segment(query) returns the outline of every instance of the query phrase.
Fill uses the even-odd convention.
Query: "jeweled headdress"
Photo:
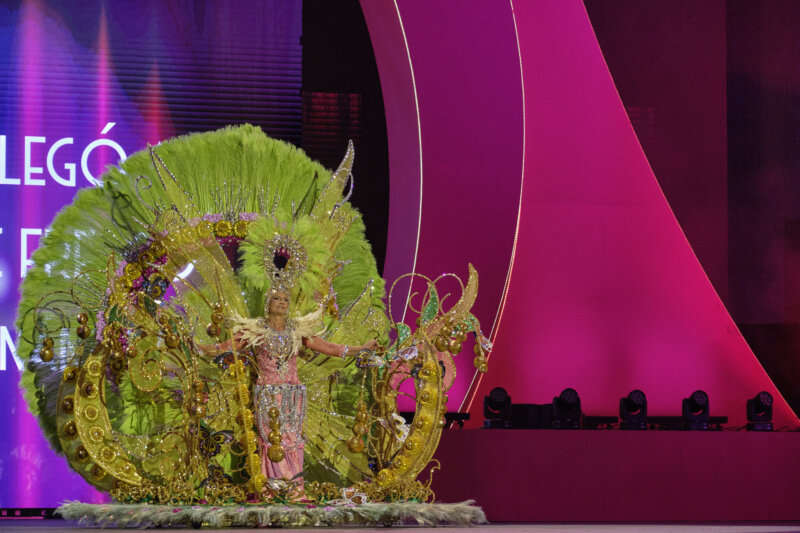
[[[277,212],[271,215],[263,217],[251,223],[247,237],[240,246],[242,265],[240,276],[251,293],[271,294],[277,292],[284,292],[289,294],[294,309],[299,313],[309,312],[320,303],[320,288],[330,284],[325,282],[329,276],[324,267],[331,261],[331,252],[325,236],[318,224],[307,216],[303,216],[296,219],[286,212]]]

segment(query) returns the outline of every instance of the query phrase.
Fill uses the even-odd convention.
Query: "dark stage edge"
[[[474,505],[472,501],[451,504],[439,503],[393,502],[389,503],[281,504],[190,505],[186,506],[139,504],[86,504],[78,502],[68,502],[57,509],[57,514],[82,526],[94,526],[120,528],[135,528],[169,526],[183,526],[216,528],[255,527],[333,527],[347,525],[374,526],[400,526],[409,524],[423,526],[440,526],[444,525],[467,526],[487,523],[486,518],[481,508]]]

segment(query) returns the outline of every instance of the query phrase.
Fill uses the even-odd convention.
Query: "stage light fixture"
[[[695,430],[709,430],[709,424],[710,413],[709,404],[708,394],[701,390],[697,390],[692,393],[690,397],[683,399],[682,406],[682,410],[684,425],[684,429]]]
[[[754,397],[747,400],[747,418],[748,422],[746,427],[747,431],[773,431],[772,419],[773,407],[773,399],[770,393],[766,391],[761,391]]]
[[[554,397],[552,407],[552,429],[580,429],[582,418],[581,405],[579,396],[575,389],[569,388],[565,388],[558,397]]]
[[[512,405],[511,398],[503,387],[494,387],[488,395],[484,397],[484,406],[483,413],[485,418],[483,427],[492,429],[499,428],[509,428],[512,414]]]
[[[620,425],[620,429],[625,430],[647,430],[647,402],[645,393],[638,389],[632,391],[625,397],[620,399],[619,415],[621,420]]]

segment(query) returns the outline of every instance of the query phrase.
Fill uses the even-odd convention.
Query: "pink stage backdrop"
[[[474,424],[482,419],[480,399],[494,386],[505,386],[515,402],[546,403],[567,386],[577,389],[587,414],[616,415],[620,398],[636,387],[647,393],[650,415],[679,415],[681,399],[702,388],[710,395],[711,414],[729,416],[731,426],[745,423],[745,400],[763,389],[774,394],[776,426],[800,424],[745,342],[707,278],[676,221],[643,154],[613,84],[582,4],[577,1],[459,4],[405,2],[362,5],[375,47],[387,111],[391,163],[392,200],[386,273],[389,278],[415,266],[417,271],[434,276],[449,270],[463,275],[467,261],[477,264],[483,286],[475,311],[487,330],[492,325],[511,258],[516,225],[519,229],[505,305],[498,323],[488,373],[474,388],[476,401],[470,403]],[[471,383],[471,354],[463,353],[449,408],[457,407]],[[395,197],[395,191],[413,186],[422,197]],[[421,223],[418,243],[415,222],[418,215]],[[520,218],[516,218],[523,177]]]
[[[391,182],[390,216],[384,277],[390,281],[411,270],[433,277],[449,271],[465,279],[469,262],[479,270],[481,290],[474,311],[488,334],[497,315],[511,257],[521,184],[523,138],[520,69],[510,5],[488,0],[465,3],[452,2],[362,2],[362,6],[369,29],[379,70],[386,112]],[[475,373],[471,345],[459,357],[456,381],[450,392],[449,410],[458,410]],[[397,290],[394,304],[406,297],[407,291]],[[402,306],[393,305],[396,320],[402,316]]]

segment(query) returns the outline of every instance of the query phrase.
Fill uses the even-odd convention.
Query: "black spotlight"
[[[682,406],[683,421],[685,429],[694,430],[708,430],[710,414],[709,405],[709,399],[707,393],[701,390],[695,390],[689,398],[683,399]]]
[[[512,406],[511,399],[506,390],[501,387],[494,387],[484,399],[484,405],[483,412],[485,420],[483,426],[485,428],[509,428],[512,414]]]
[[[647,402],[645,393],[637,389],[630,392],[627,397],[620,399],[619,415],[621,420],[620,429],[625,430],[647,430]]]
[[[770,393],[766,391],[761,391],[753,398],[747,400],[747,418],[748,422],[746,427],[747,431],[773,431],[772,419],[773,409],[773,399]]]
[[[580,399],[577,392],[571,388],[565,388],[558,397],[554,397],[553,401],[552,418],[552,429],[580,429],[582,418],[581,406]]]

